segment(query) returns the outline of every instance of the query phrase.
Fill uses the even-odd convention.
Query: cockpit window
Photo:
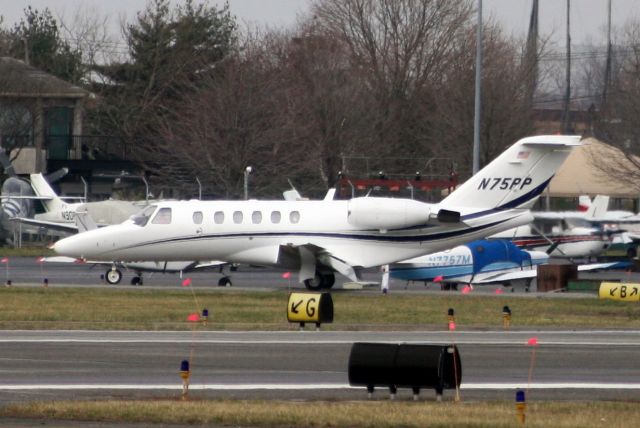
[[[170,224],[171,222],[172,213],[171,208],[160,208],[152,221],[153,224]]]
[[[146,225],[149,219],[155,210],[156,210],[157,206],[153,205],[151,205],[132,217],[133,222],[137,225],[143,227]]]

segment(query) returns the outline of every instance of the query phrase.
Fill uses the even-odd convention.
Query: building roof
[[[27,64],[22,61],[9,57],[0,57],[0,97],[23,97],[64,98],[84,98],[90,96],[90,92]]]
[[[550,183],[548,190],[550,197],[575,197],[586,194],[593,196],[597,194],[607,195],[613,198],[637,198],[640,194],[640,184],[631,180],[624,182],[618,177],[608,174],[596,165],[599,159],[607,159],[612,160],[606,164],[613,165],[619,163],[623,165],[630,165],[626,168],[633,168],[632,164],[619,149],[601,142],[593,138],[588,138],[582,141],[583,145],[573,150],[560,169]]]

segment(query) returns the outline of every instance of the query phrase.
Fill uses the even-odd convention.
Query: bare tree
[[[377,134],[376,152],[383,156],[389,156],[400,150],[411,156],[415,148],[416,136],[413,131],[417,122],[424,120],[415,113],[420,110],[417,105],[436,104],[435,89],[444,82],[453,52],[456,35],[468,25],[472,10],[471,2],[464,0],[441,1],[431,0],[319,0],[314,4],[313,13],[320,25],[348,46],[354,66],[359,67],[373,97],[372,110],[377,116],[372,124]],[[429,140],[429,136],[422,136],[421,140]]]
[[[595,125],[595,136],[614,147],[610,156],[602,156],[592,157],[592,164],[601,171],[615,178],[622,183],[628,184],[638,188],[637,184],[640,179],[640,123],[638,119],[640,115],[640,21],[634,20],[626,24],[620,36],[619,43],[622,47],[617,50],[608,97],[598,113]]]

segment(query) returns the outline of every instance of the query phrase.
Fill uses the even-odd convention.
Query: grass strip
[[[193,325],[185,320],[188,314],[207,308],[210,314],[209,321],[203,329],[258,330],[285,330],[297,327],[286,322],[288,295],[285,290],[269,292],[259,291],[195,290],[201,308],[197,308],[190,290],[185,288],[166,290],[102,288],[14,288],[0,288],[0,329],[58,329],[189,330]],[[512,312],[512,327],[579,328],[640,328],[640,305],[627,302],[567,297],[558,298],[506,295],[464,295],[457,293],[446,295],[391,294],[387,295],[352,292],[333,292],[334,310],[334,323],[322,326],[327,330],[340,330],[397,329],[408,330],[445,328],[448,308],[454,308],[458,329],[490,328],[502,329],[502,307],[508,305]]]
[[[25,418],[119,423],[137,423],[238,426],[271,427],[407,427],[511,427],[518,426],[514,404],[506,402],[453,402],[367,401],[334,402],[326,401],[300,401],[218,400],[186,401],[170,400],[140,401],[73,401],[39,402],[8,405],[0,408],[0,418]],[[639,416],[638,403],[616,402],[536,402],[528,404],[526,412],[526,427],[617,427],[632,426]]]

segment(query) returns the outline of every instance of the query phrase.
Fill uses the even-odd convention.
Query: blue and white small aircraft
[[[540,251],[532,251],[522,250],[508,240],[477,240],[451,249],[415,258],[390,265],[390,278],[413,281],[475,284],[494,283],[506,283],[510,280],[532,278],[536,276],[536,269],[538,265],[546,263],[549,258],[547,253]]]
[[[427,255],[392,264],[389,269],[391,278],[410,281],[431,282],[439,282],[446,285],[451,284],[478,284],[500,283],[506,286],[515,280],[526,280],[527,288],[531,280],[537,276],[537,267],[548,262],[549,256],[546,252],[521,249],[509,240],[498,239],[478,240],[448,250]],[[604,269],[622,269],[629,266],[629,261],[597,263],[578,265],[577,271],[590,271]]]

